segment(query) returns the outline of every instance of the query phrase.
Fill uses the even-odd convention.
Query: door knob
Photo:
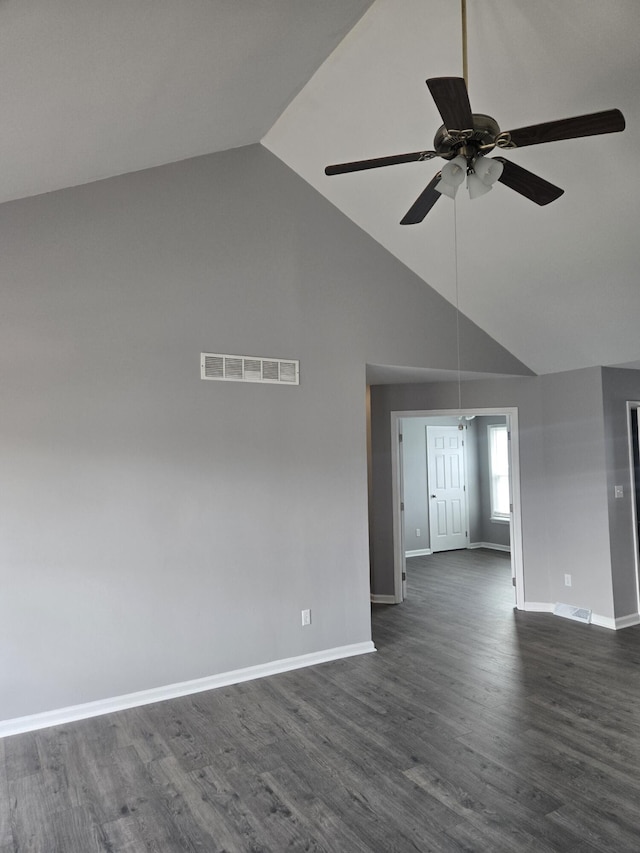
[[[430,495],[431,498],[435,498],[438,497],[434,494]]]

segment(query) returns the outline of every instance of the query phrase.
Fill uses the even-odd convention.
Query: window
[[[488,431],[491,520],[498,521],[507,521],[510,517],[509,466],[508,432],[506,425],[488,425]]]

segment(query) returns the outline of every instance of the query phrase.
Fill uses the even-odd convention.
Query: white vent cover
[[[268,358],[225,354],[201,353],[201,378],[211,380],[250,382],[295,385],[299,385],[299,360],[273,359]]]
[[[584,623],[589,624],[591,620],[592,611],[589,609],[581,608],[566,604],[557,603],[554,607],[553,614]]]

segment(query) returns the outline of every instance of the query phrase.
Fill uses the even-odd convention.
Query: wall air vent
[[[201,353],[201,379],[243,382],[295,385],[299,385],[299,361],[287,359],[272,359],[260,357],[231,355],[227,354]]]
[[[554,615],[561,616],[570,619],[588,624],[591,622],[592,611],[590,609],[577,607],[568,604],[556,603],[553,610]]]

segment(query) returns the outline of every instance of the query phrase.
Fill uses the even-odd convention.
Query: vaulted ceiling
[[[441,120],[425,85],[426,77],[461,74],[460,3],[423,0],[192,0],[1,0],[0,5],[0,202],[260,141],[354,221],[537,373],[603,364],[640,366],[638,323],[640,316],[640,138],[639,53],[640,5],[637,0],[598,2],[569,0],[468,0],[469,88],[473,111],[492,114],[504,129],[617,107],[624,113],[628,128],[622,133],[514,150],[504,155],[566,190],[563,197],[542,208],[501,185],[471,203],[462,191],[455,203],[443,197],[421,225],[401,226],[399,221],[443,161],[415,163],[341,176],[324,176],[325,164],[429,148]]]
[[[505,157],[565,189],[564,196],[541,208],[501,185],[473,203],[460,191],[455,203],[443,197],[421,225],[401,226],[401,218],[444,161],[419,162],[327,178],[322,171],[326,164],[429,148],[441,120],[425,84],[426,77],[461,75],[460,3],[425,0],[378,0],[266,135],[264,143],[371,235],[452,302],[458,298],[460,309],[539,374],[593,365],[628,363],[640,358],[640,239],[640,51],[636,48],[640,26],[640,3],[634,0],[601,3],[574,0],[468,0],[469,92],[473,111],[492,115],[503,129],[618,107],[626,117],[627,129],[622,133],[547,144],[504,153]]]

